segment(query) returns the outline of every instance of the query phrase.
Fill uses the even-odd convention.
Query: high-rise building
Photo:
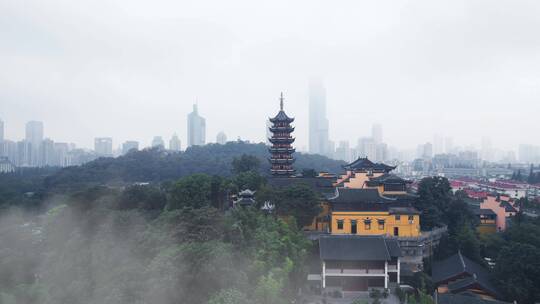
[[[25,140],[17,142],[17,155],[15,163],[18,167],[27,167],[32,166],[32,157],[34,150],[31,143]]]
[[[69,157],[69,144],[67,143],[54,143],[54,154],[53,165],[56,166],[65,167],[70,165],[71,163]]]
[[[95,138],[94,146],[94,150],[97,155],[102,156],[112,156],[112,138],[108,137],[102,137],[100,138]]]
[[[536,163],[540,162],[540,146],[536,146],[527,144],[520,144],[519,146],[518,155],[519,161],[523,163]]]
[[[448,154],[450,153],[454,153],[453,138],[451,137],[445,137],[444,150],[444,152]]]
[[[427,143],[423,145],[423,149],[422,158],[427,159],[431,159],[433,156],[433,146],[430,142]]]
[[[193,112],[188,114],[187,131],[188,143],[188,147],[195,145],[205,145],[206,127],[206,123],[204,118],[199,115],[196,103],[193,107]]]
[[[480,150],[481,155],[481,159],[485,161],[493,161],[494,155],[494,153],[491,141],[492,140],[488,137],[483,137],[481,143],[481,152]]]
[[[216,143],[224,145],[222,144],[225,144],[227,142],[227,138],[226,134],[222,131],[218,133],[216,137]]]
[[[340,141],[337,148],[336,149],[335,154],[335,158],[339,160],[342,160],[347,162],[351,162],[351,151],[349,143],[349,141],[345,140],[344,141]]]
[[[26,135],[25,139],[33,145],[35,149],[37,149],[43,140],[44,136],[44,130],[43,123],[39,121],[30,121],[26,123]]]
[[[59,165],[54,163],[55,155],[54,145],[55,145],[54,141],[48,138],[47,138],[42,141],[40,146],[39,149],[39,155],[38,166],[56,166]]]
[[[330,153],[328,145],[329,145],[329,125],[326,110],[326,91],[321,79],[312,79],[309,83],[309,152],[314,154],[329,155]]]
[[[157,148],[163,149],[165,148],[165,144],[164,141],[161,136],[154,136],[154,137],[151,144],[152,147]]]
[[[378,143],[380,144],[376,144],[376,155],[374,160],[377,162],[383,162],[388,160],[388,147],[386,143]]]
[[[29,161],[28,166],[38,166],[42,165],[41,162],[39,150],[44,138],[44,129],[43,122],[37,121],[30,121],[26,123],[25,140],[31,144],[32,154],[31,152],[31,157]]]
[[[0,142],[3,142],[5,138],[4,135],[4,123],[0,118]]]
[[[174,151],[181,151],[181,142],[179,138],[175,132],[169,141],[169,150]]]
[[[383,133],[382,126],[379,124],[373,124],[372,127],[372,138],[375,144],[381,144],[383,141]]]
[[[443,154],[445,150],[444,149],[444,137],[440,134],[436,133],[433,137],[433,151],[434,155]]]
[[[295,119],[287,116],[283,109],[283,93],[281,93],[280,102],[280,110],[276,116],[270,119],[273,125],[270,129],[272,136],[270,139],[272,146],[268,149],[271,154],[270,160],[271,164],[271,173],[275,176],[282,176],[287,177],[292,175],[295,171],[293,167],[294,159],[293,154],[296,150],[291,146],[295,139],[291,135],[295,128],[290,125]]]
[[[357,149],[358,153],[358,157],[362,158],[366,158],[375,160],[377,157],[377,146],[374,141],[373,138],[369,137],[363,137],[358,140],[358,144]]]
[[[122,144],[122,154],[125,154],[132,150],[138,150],[139,148],[139,142],[137,141],[127,141]]]

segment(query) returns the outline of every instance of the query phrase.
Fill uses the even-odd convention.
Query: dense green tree
[[[249,302],[245,294],[242,292],[236,289],[224,289],[219,292],[211,298],[208,302],[208,304],[249,304]]]
[[[158,188],[154,186],[146,185],[134,185],[126,188],[123,192],[119,200],[118,207],[120,209],[136,209],[138,208],[146,210],[159,210],[163,209],[166,203],[166,195]]]
[[[266,179],[258,173],[253,171],[249,171],[247,172],[243,172],[238,174],[232,178],[232,182],[235,187],[237,191],[248,189],[255,191],[259,190],[266,182]]]
[[[269,274],[261,277],[254,291],[255,303],[260,304],[282,304],[286,303],[284,298],[282,297],[283,283],[280,279],[275,277],[273,273],[269,273]]]
[[[302,176],[305,177],[315,177],[317,176],[317,172],[313,169],[303,169],[302,172]]]
[[[277,195],[275,195],[275,205],[277,214],[287,216],[293,216],[296,220],[297,224],[301,227],[305,226],[311,223],[314,217],[321,213],[320,200],[318,193],[308,186],[303,184],[297,184],[286,188],[278,190]]]
[[[199,208],[211,205],[212,193],[212,179],[210,176],[203,174],[196,174],[191,176],[185,177],[176,182],[176,183],[171,190],[170,198],[166,208],[170,210],[188,207],[193,208]]]
[[[516,300],[520,303],[535,303],[540,297],[540,248],[536,246],[524,243],[520,243],[512,242],[502,247],[496,260],[496,265],[494,271],[495,278],[500,289],[508,300]]]
[[[259,169],[261,162],[258,158],[252,155],[243,154],[239,157],[237,157],[233,158],[232,163],[232,169],[233,173],[238,174],[251,171],[256,171]]]
[[[421,180],[418,189],[418,198],[414,204],[416,208],[422,212],[420,217],[421,227],[422,229],[427,230],[443,225],[445,222],[444,213],[449,207],[452,197],[451,188],[447,179],[442,177],[435,176],[433,177],[428,177]]]

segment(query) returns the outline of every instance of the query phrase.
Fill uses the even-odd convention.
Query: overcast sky
[[[314,1],[241,1],[219,0],[214,1],[60,0],[0,0],[0,118],[6,123],[6,138],[19,139],[24,136],[24,123],[29,120],[44,120],[46,136],[61,142],[74,142],[81,146],[92,147],[94,137],[112,136],[115,147],[132,138],[147,146],[154,135],[161,135],[167,141],[175,131],[186,146],[186,116],[197,99],[201,115],[207,119],[207,140],[212,142],[222,129],[228,137],[264,141],[266,117],[275,115],[279,107],[279,92],[284,91],[286,112],[296,117],[297,147],[307,146],[307,81],[312,76],[323,76],[326,86],[331,138],[337,141],[347,139],[355,142],[359,137],[369,135],[371,123],[383,124],[385,141],[394,146],[411,149],[421,142],[431,141],[434,133],[452,136],[456,145],[480,145],[482,136],[490,136],[494,146],[511,150],[521,143],[540,144],[540,1],[451,0],[447,1]]]

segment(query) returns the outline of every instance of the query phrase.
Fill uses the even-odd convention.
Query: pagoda
[[[292,154],[296,151],[292,146],[292,144],[295,140],[291,135],[295,128],[290,125],[295,119],[287,116],[283,109],[283,93],[281,93],[280,100],[280,110],[274,118],[269,119],[272,125],[269,129],[273,136],[269,140],[272,145],[269,149],[271,156],[269,160],[271,164],[271,172],[273,176],[282,177],[288,177],[294,174],[293,164],[295,160]]]

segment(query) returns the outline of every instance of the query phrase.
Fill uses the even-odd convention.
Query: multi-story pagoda
[[[287,116],[283,109],[283,93],[281,93],[280,102],[280,110],[274,118],[269,119],[272,125],[269,129],[272,133],[272,137],[268,139],[272,145],[269,149],[271,156],[269,160],[271,164],[271,171],[272,175],[286,177],[291,176],[295,171],[293,168],[294,159],[293,154],[296,150],[291,146],[295,139],[291,135],[295,128],[290,125],[295,119]]]

